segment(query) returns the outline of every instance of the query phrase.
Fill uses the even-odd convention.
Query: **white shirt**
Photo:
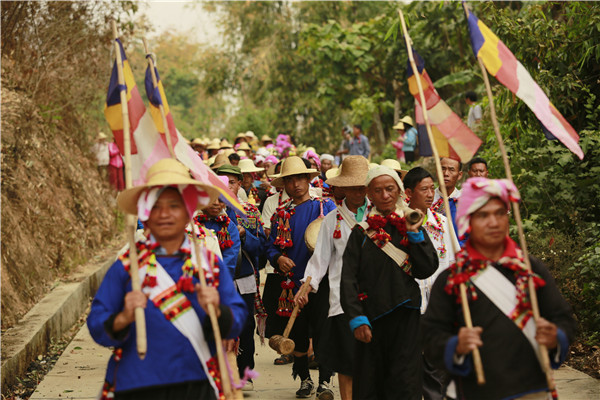
[[[109,155],[108,142],[98,142],[92,146],[92,151],[95,155],[97,159],[97,166],[108,166],[110,157]]]
[[[271,218],[275,211],[279,206],[279,193],[275,191],[275,193],[267,198],[264,204],[261,217],[263,222],[263,229],[271,229]],[[311,186],[309,189],[309,193],[311,197],[318,197],[319,195],[315,188]],[[283,202],[290,198],[284,189],[281,201]],[[275,190],[274,188],[271,190]]]
[[[428,278],[420,280],[416,280],[419,285],[421,293],[421,313],[424,314],[430,297],[432,287],[437,277],[446,269],[454,263],[455,259],[454,248],[460,249],[457,238],[454,233],[449,231],[449,229],[446,217],[438,213],[437,216],[440,220],[441,226],[436,219],[432,211],[428,208],[427,213],[427,221],[423,226],[429,237],[437,253],[439,262],[438,268],[433,275]],[[453,247],[452,241],[457,246]]]
[[[476,104],[477,105],[472,105],[469,109],[467,121],[467,125],[470,129],[474,129],[477,125],[477,124],[482,118],[482,109],[480,105]]]
[[[311,287],[313,292],[317,292],[320,283],[327,272],[329,271],[329,284],[330,288],[329,297],[329,311],[328,316],[331,317],[344,313],[340,302],[340,291],[341,277],[343,262],[343,256],[352,228],[356,222],[341,220],[340,225],[341,238],[334,239],[333,234],[336,228],[338,211],[336,210],[326,215],[322,223],[313,255],[309,260],[306,268],[304,278],[300,280],[304,283],[306,276],[311,276]],[[356,218],[356,215],[348,209],[344,200],[341,206],[350,215]],[[368,213],[365,212],[362,220],[357,222],[363,222],[366,218]]]

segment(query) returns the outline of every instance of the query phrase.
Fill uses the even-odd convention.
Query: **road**
[[[44,399],[54,399],[58,400],[73,399],[96,399],[102,385],[107,361],[110,355],[110,351],[94,343],[89,334],[87,327],[84,325],[63,353],[53,369],[49,372],[30,398],[31,400]],[[244,392],[245,398],[255,400],[290,400],[295,399],[295,392],[299,386],[299,381],[292,381],[290,365],[278,366],[273,365],[273,359],[278,355],[267,345],[263,346],[257,345],[256,362],[256,370],[261,374],[255,381],[255,390],[251,392]],[[568,367],[564,367],[557,371],[555,375],[558,389],[561,400],[581,400],[600,399],[600,382],[580,372]],[[333,378],[333,387],[336,399],[340,399],[337,382],[337,378]],[[314,381],[317,377],[316,371],[311,371]]]

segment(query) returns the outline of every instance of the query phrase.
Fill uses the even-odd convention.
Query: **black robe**
[[[486,382],[482,387],[477,384],[471,356],[467,356],[463,365],[467,370],[455,369],[451,360],[455,349],[458,330],[465,325],[461,305],[457,303],[454,295],[447,294],[444,289],[450,271],[446,270],[436,280],[433,287],[429,305],[422,321],[422,328],[424,335],[426,357],[438,367],[449,371],[456,383],[458,399],[502,399],[548,389],[546,380],[532,346],[513,321],[505,315],[477,288],[478,299],[469,302],[473,325],[483,327],[481,338],[484,345],[478,349],[481,355]],[[574,338],[575,324],[570,305],[564,300],[547,268],[537,259],[530,257],[533,272],[539,275],[547,283],[544,287],[536,289],[541,316],[559,327],[560,355],[555,351],[549,352],[552,367],[557,368],[564,359],[568,349],[568,344]],[[516,280],[512,271],[494,264],[497,269],[514,284]]]

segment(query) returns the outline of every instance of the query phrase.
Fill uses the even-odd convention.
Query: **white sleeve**
[[[263,209],[261,217],[264,225],[263,226],[264,229],[271,229],[271,218],[274,213],[276,208],[275,204],[278,200],[277,194],[274,194],[266,199]]]
[[[336,221],[336,213],[335,210],[327,215],[321,226],[313,254],[309,260],[306,267],[304,277],[300,280],[305,283],[306,277],[311,276],[311,285],[313,292],[317,292],[320,283],[328,270],[331,259],[334,252],[333,237],[333,233],[331,227],[333,221],[334,225]]]

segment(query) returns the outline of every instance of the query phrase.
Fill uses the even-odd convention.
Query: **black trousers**
[[[363,400],[382,400],[386,399],[421,400],[422,396],[422,347],[420,331],[420,310],[403,307],[398,307],[390,313],[372,322],[372,341],[368,344],[356,340],[353,382],[353,398]]]
[[[245,303],[248,314],[245,325],[239,337],[240,341],[239,340],[240,353],[237,357],[237,361],[240,378],[243,378],[246,366],[253,370],[255,366],[254,356],[255,350],[254,332],[256,325],[254,314],[255,305],[254,304],[255,294],[245,294],[241,296]]]

